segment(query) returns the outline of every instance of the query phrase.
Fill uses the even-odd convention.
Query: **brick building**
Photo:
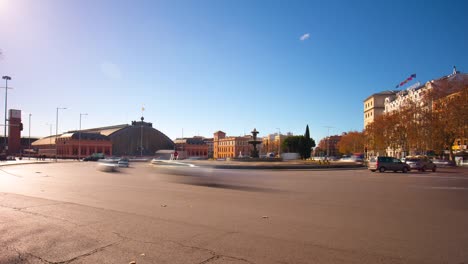
[[[10,154],[15,154],[20,153],[21,149],[21,132],[23,129],[23,125],[21,122],[21,110],[10,109],[9,111],[8,128],[8,137],[7,144],[8,148],[7,153]]]
[[[177,138],[174,142],[176,146],[176,148],[180,156],[179,158],[200,158],[207,159],[208,157],[208,145],[204,139],[203,137],[193,137],[191,138]]]

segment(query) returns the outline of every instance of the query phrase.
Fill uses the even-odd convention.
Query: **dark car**
[[[437,167],[428,157],[424,156],[410,156],[406,157],[405,162],[409,165],[411,169],[414,169],[420,171],[433,170],[431,171],[435,172]]]
[[[410,166],[407,164],[396,158],[384,156],[377,156],[379,157],[374,157],[369,160],[368,165],[368,169],[374,172],[377,170],[380,172],[385,172],[386,170],[395,171],[393,172],[401,171],[405,173],[411,170]]]
[[[96,156],[89,156],[85,158],[84,157],[83,161],[98,161],[100,158]]]

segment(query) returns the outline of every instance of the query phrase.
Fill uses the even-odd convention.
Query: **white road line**
[[[407,177],[414,178],[433,178],[440,179],[457,180],[468,180],[468,177],[464,177],[446,176],[429,176],[423,175],[419,175],[417,176],[409,176]]]
[[[428,189],[432,189],[449,190],[468,190],[468,187],[449,187],[444,186],[436,187],[438,186],[435,186],[431,187],[421,187],[423,188]]]
[[[426,186],[412,185],[409,187],[413,188],[422,189],[441,190],[468,190],[468,187],[463,187],[445,186]]]

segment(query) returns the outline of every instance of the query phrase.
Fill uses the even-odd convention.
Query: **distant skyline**
[[[404,89],[418,81],[422,83],[450,74],[455,65],[460,72],[468,73],[468,20],[466,16],[468,1],[373,1],[367,0],[345,1],[238,1],[68,0],[0,0],[0,75],[12,76],[9,86],[15,88],[8,91],[8,109],[20,109],[23,114],[23,138],[28,136],[28,117],[31,113],[31,136],[48,136],[51,123],[55,134],[56,107],[67,107],[59,113],[59,133],[79,128],[80,113],[88,113],[82,119],[82,129],[122,124],[128,124],[144,115],[145,120],[172,139],[199,135],[209,137],[216,131],[221,130],[232,136],[248,133],[256,128],[262,136],[279,132],[284,133],[303,134],[308,123],[311,136],[318,142],[329,133],[333,135],[352,130],[361,131],[363,126],[363,100],[374,93],[393,89],[412,74],[418,76],[399,89]],[[4,89],[0,89],[0,120],[4,114]],[[0,88],[6,85],[0,78]]]

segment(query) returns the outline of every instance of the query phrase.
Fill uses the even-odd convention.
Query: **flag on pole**
[[[413,74],[405,80],[400,83],[401,84],[396,85],[395,89],[396,88],[398,88],[404,86],[407,82],[413,80],[411,79],[416,78],[416,74]]]

